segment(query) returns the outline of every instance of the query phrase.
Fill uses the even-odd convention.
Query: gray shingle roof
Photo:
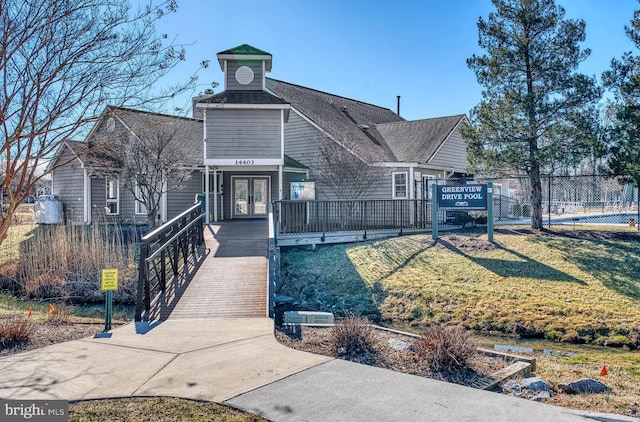
[[[170,115],[137,110],[121,107],[110,107],[105,110],[102,118],[109,116],[116,116],[134,133],[139,137],[152,136],[160,131],[173,134],[175,141],[185,150],[185,166],[201,166],[203,162],[202,153],[203,125],[202,120]],[[91,138],[85,142],[67,141],[76,155],[81,156],[81,160],[90,167],[100,168],[119,165],[116,158],[109,155],[108,148],[97,148],[93,151],[86,152],[91,148]]]
[[[415,162],[428,163],[440,146],[459,123],[466,115],[458,115],[413,121],[397,122],[381,124],[376,125],[376,128],[382,136],[398,161],[405,162]]]
[[[389,109],[350,99],[273,79],[267,78],[267,88],[272,92],[285,100],[326,132],[332,137],[346,146],[353,152],[368,162],[382,162],[395,161],[392,151],[388,148],[381,135],[375,129],[374,125],[382,123],[401,122],[405,120]]]
[[[202,98],[197,101],[199,103],[226,104],[287,104],[289,103],[281,98],[264,91],[223,91],[223,92],[207,97]]]

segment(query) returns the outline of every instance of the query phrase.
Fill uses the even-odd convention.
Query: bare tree
[[[102,174],[119,179],[125,189],[130,192],[137,201],[144,205],[149,226],[154,227],[157,223],[157,217],[160,206],[162,195],[170,191],[181,189],[181,184],[191,178],[192,169],[187,166],[190,161],[189,152],[184,146],[178,136],[178,129],[171,127],[156,126],[139,131],[137,135],[130,135],[126,141],[113,143],[105,148],[102,153],[109,155],[112,162],[117,163],[118,167],[102,170]]]
[[[375,184],[379,182],[381,173],[381,168],[371,164],[375,161],[368,162],[356,156],[345,147],[327,138],[326,138],[318,143],[318,152],[314,159],[312,165],[314,169],[313,174],[318,183],[318,188],[329,194],[334,195],[337,199],[350,200],[366,198]]]
[[[164,0],[157,4],[150,1],[147,6],[133,11],[126,0],[0,0],[0,126],[5,140],[0,150],[0,160],[4,165],[4,178],[1,186],[7,192],[7,217],[0,224],[0,244],[5,238],[13,215],[18,205],[27,199],[32,188],[45,175],[37,172],[43,161],[50,159],[63,141],[85,133],[87,124],[95,119],[106,105],[124,105],[147,108],[152,107],[155,101],[169,97],[193,84],[195,75],[183,84],[160,92],[154,87],[185,55],[184,49],[166,41],[167,36],[156,33],[155,24],[164,14],[178,10],[175,0]]]

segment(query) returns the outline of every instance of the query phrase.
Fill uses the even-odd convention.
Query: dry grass
[[[472,333],[459,326],[443,326],[435,325],[425,328],[420,337],[413,342],[413,350],[420,358],[431,370],[436,371],[443,369],[453,370],[466,368],[469,364],[477,355],[477,346],[474,341]]]
[[[5,319],[0,319],[0,350],[18,347],[28,343],[31,339],[35,330],[35,326],[29,317],[25,316],[17,316]]]
[[[9,236],[2,245],[0,259],[4,288],[24,296],[34,298],[51,298],[59,300],[78,300],[87,302],[98,301],[102,299],[103,294],[100,288],[100,271],[105,268],[119,268],[119,289],[114,294],[115,300],[132,302],[134,298],[136,265],[134,255],[134,249],[127,246],[120,227],[107,225],[81,226],[30,226],[29,231],[23,226],[12,226]]]
[[[369,320],[365,317],[354,315],[350,315],[341,319],[330,329],[331,338],[334,354],[337,350],[339,354],[349,354],[366,353],[375,349],[375,341],[374,330]]]
[[[211,402],[198,401],[185,399],[166,397],[155,397],[151,398],[137,398],[115,399],[86,401],[70,403],[69,408],[69,422],[96,421],[106,421],[115,422],[119,421],[136,422],[159,421],[185,421],[204,422],[208,421],[227,422],[259,422],[267,421],[259,416],[247,413]]]

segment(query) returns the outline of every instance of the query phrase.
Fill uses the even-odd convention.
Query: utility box
[[[307,311],[288,311],[284,313],[284,324],[316,325],[329,325],[334,323],[334,315],[329,312]]]

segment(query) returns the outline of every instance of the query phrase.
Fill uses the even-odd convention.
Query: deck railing
[[[188,275],[190,265],[194,265],[198,261],[198,257],[204,254],[204,239],[203,224],[205,215],[201,208],[200,204],[195,204],[176,217],[142,237],[140,245],[139,267],[135,321],[142,321],[148,317],[152,301],[166,290],[169,283],[175,282],[182,276]]]
[[[285,200],[273,202],[274,219],[278,226],[277,234],[295,234],[363,231],[417,229],[429,229],[431,225],[431,201],[427,200],[399,200],[329,200],[315,201]]]

